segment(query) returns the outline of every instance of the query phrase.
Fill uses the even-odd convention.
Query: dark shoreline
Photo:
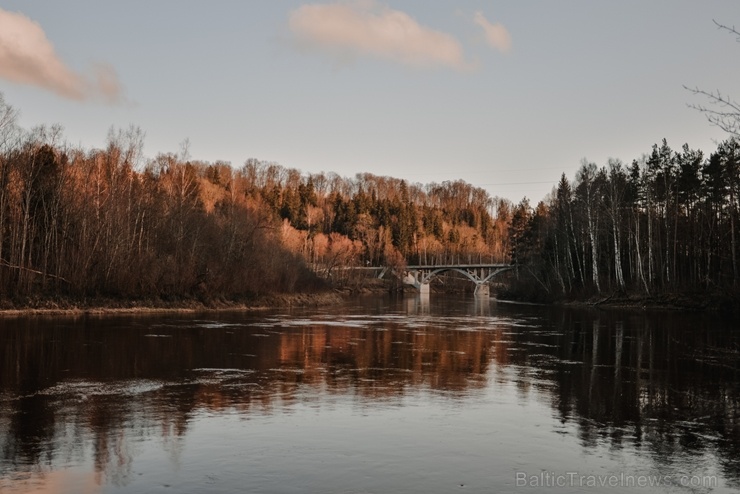
[[[551,304],[567,307],[573,307],[615,309],[619,308],[639,310],[659,310],[715,313],[730,316],[740,316],[740,298],[735,297],[728,293],[719,294],[715,293],[670,294],[663,294],[653,295],[618,293],[585,299],[559,300]]]

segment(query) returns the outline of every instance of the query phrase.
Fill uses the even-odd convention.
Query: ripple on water
[[[137,379],[130,381],[122,381],[107,383],[102,382],[81,380],[65,381],[35,393],[36,395],[47,396],[55,396],[59,397],[64,396],[99,396],[122,395],[130,396],[142,394],[162,389],[165,385],[162,381],[142,380]]]
[[[196,322],[198,323],[194,326],[198,328],[209,329],[217,329],[239,327],[243,325],[235,323],[229,323],[217,321],[204,321],[202,322]]]

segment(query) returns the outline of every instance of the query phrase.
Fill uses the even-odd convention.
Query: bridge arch
[[[476,285],[476,293],[483,292],[488,293],[488,284],[495,277],[502,273],[513,269],[514,265],[504,264],[481,264],[477,265],[455,265],[433,266],[407,266],[407,276],[404,277],[404,283],[412,285],[419,289],[421,293],[428,293],[431,281],[436,277],[445,272],[458,272],[464,276]]]

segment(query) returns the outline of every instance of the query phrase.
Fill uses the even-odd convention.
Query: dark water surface
[[[300,493],[596,492],[736,492],[740,487],[740,332],[730,323],[709,315],[561,309],[432,297],[431,301],[370,299],[326,309],[156,317],[0,319],[0,493],[195,492]]]

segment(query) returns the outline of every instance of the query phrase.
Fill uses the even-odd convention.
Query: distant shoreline
[[[388,292],[388,286],[377,284],[352,290],[348,289],[311,293],[274,294],[239,300],[216,300],[205,302],[196,299],[168,300],[139,300],[102,298],[81,300],[69,299],[37,299],[24,302],[0,300],[0,319],[33,316],[120,316],[186,314],[225,312],[249,312],[285,308],[318,307],[340,304],[352,297],[378,295]],[[544,303],[493,297],[490,300],[497,303],[591,309],[664,310],[669,311],[712,312],[724,315],[740,316],[740,301],[730,295],[704,294],[683,295],[673,294],[664,294],[652,296],[633,294],[614,294],[586,299],[557,300]]]
[[[196,300],[163,301],[159,300],[94,299],[89,301],[44,299],[31,301],[25,305],[18,303],[13,306],[7,300],[0,309],[0,318],[9,318],[31,316],[99,316],[189,314],[216,312],[249,312],[276,308],[309,307],[325,306],[343,301],[345,297],[334,292],[278,294],[255,297],[250,300],[233,301],[221,300],[206,303]]]

